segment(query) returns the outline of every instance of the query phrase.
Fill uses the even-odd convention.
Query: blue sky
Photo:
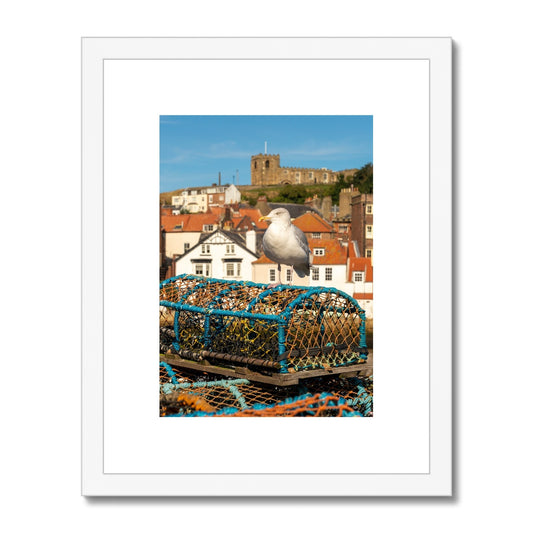
[[[317,168],[325,167],[335,171],[347,168],[358,168],[373,160],[373,116],[160,116],[160,190],[164,192],[191,186],[207,186],[218,181],[218,173],[221,172],[222,183],[237,183],[237,168],[239,185],[250,184],[250,156],[264,152],[266,140],[268,154],[279,154],[281,166]]]

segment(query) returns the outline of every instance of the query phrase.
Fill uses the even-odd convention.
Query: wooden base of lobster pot
[[[306,370],[284,373],[273,373],[264,368],[261,372],[249,368],[245,366],[224,367],[216,365],[205,359],[200,361],[194,361],[180,357],[179,355],[165,356],[161,355],[159,360],[173,366],[185,369],[237,378],[244,378],[250,381],[263,383],[278,386],[290,386],[297,385],[300,381],[311,378],[328,376],[361,377],[370,376],[373,372],[373,358],[372,350],[369,350],[367,362],[343,366]]]

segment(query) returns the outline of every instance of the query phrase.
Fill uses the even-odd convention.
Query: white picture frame
[[[452,496],[452,208],[452,41],[448,38],[83,38],[82,45],[82,494],[90,496]],[[333,420],[160,420],[157,407],[157,291],[158,127],[160,114],[373,114],[376,186],[375,249],[375,409],[373,418]],[[309,84],[289,83],[291,75],[315,77]],[[208,451],[217,446],[217,472]],[[239,86],[227,86],[237,77]]]

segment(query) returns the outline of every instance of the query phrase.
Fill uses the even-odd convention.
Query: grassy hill
[[[333,203],[339,202],[339,194],[341,190],[352,185],[358,188],[361,193],[373,193],[373,163],[367,163],[352,176],[345,176],[341,174],[338,182],[331,184],[308,184],[268,186],[246,185],[238,186],[242,196],[242,202],[252,205],[256,205],[258,197],[263,195],[266,196],[268,201],[279,203],[298,203],[303,204],[307,198],[312,197],[316,195],[321,198],[331,195]],[[179,189],[174,191],[166,192],[160,194],[160,202],[166,205],[170,205],[172,196],[178,195],[183,189]]]

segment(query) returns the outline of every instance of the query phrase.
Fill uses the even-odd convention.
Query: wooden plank
[[[302,380],[317,377],[343,375],[347,377],[364,376],[372,374],[373,370],[373,351],[369,349],[368,359],[367,363],[322,369],[307,370],[280,374],[268,375],[253,371],[245,367],[227,368],[214,365],[207,361],[197,362],[184,359],[177,356],[173,358],[161,356],[160,360],[168,364],[187,369],[222,375],[235,378],[244,378],[252,381],[279,386],[290,386],[298,384]]]
[[[172,366],[203,372],[218,374],[239,379],[243,378],[252,381],[275,385],[294,385],[298,383],[297,377],[292,374],[284,374],[281,380],[277,377],[265,375],[244,368],[236,370],[236,369],[221,367],[214,365],[206,361],[196,362],[182,359],[178,357],[174,358],[169,358],[161,356],[160,360]]]

